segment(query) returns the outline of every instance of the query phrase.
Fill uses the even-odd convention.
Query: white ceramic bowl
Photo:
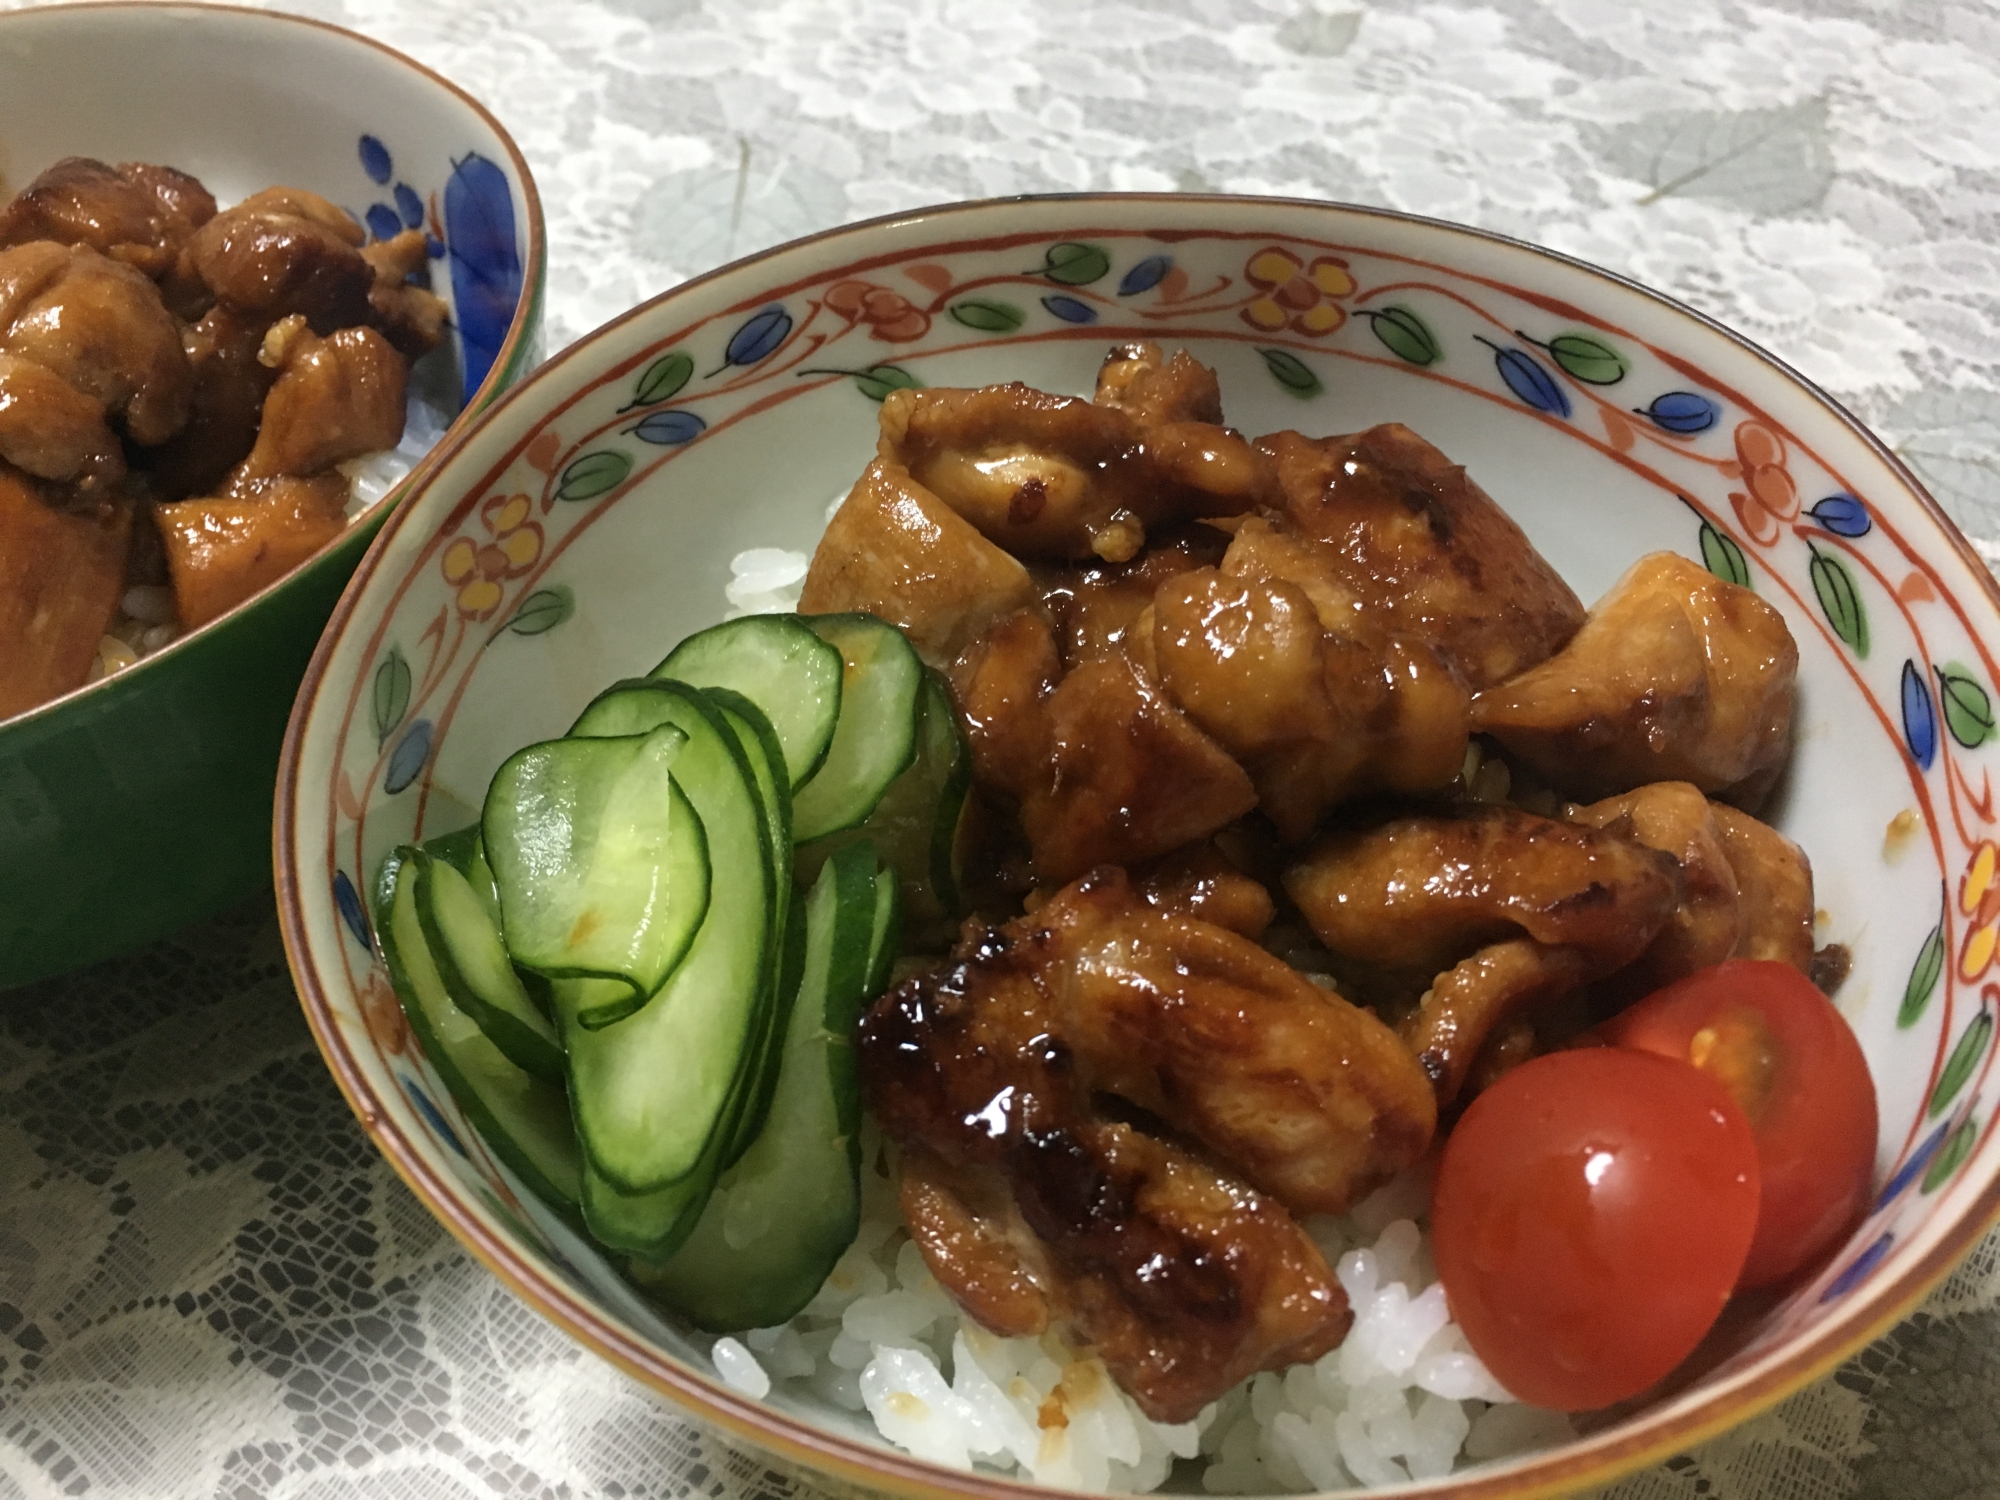
[[[340,28],[281,14],[204,5],[111,4],[0,12],[0,200],[66,155],[164,163],[196,174],[224,206],[272,184],[308,188],[345,207],[378,238],[421,225],[433,236],[432,284],[452,310],[449,339],[415,370],[411,448],[485,402],[535,363],[544,256],[540,207],[525,160],[497,122],[470,96],[405,56]],[[102,958],[159,937],[257,889],[269,871],[268,806],[285,718],[311,649],[343,584],[403,487],[398,487],[299,569],[135,666],[0,723],[0,989]]]
[[[701,1338],[642,1304],[588,1248],[519,1192],[467,1128],[401,1024],[357,896],[393,844],[470,822],[494,767],[518,745],[560,733],[597,689],[648,668],[682,635],[721,617],[731,555],[758,544],[810,550],[835,499],[872,454],[883,376],[968,385],[1017,378],[1051,390],[1086,391],[1107,344],[1139,337],[1184,346],[1219,370],[1229,419],[1243,429],[1333,433],[1398,419],[1465,464],[1589,601],[1641,553],[1666,547],[1745,574],[1791,624],[1802,658],[1798,745],[1774,817],[1811,855],[1826,916],[1817,938],[1850,946],[1855,965],[1838,1001],[1862,1040],[1880,1095],[1879,1203],[1824,1271],[1771,1312],[1739,1351],[1683,1392],[1572,1444],[1402,1493],[1509,1496],[1594,1484],[1740,1420],[1820,1373],[1905,1311],[1969,1247],[2000,1204],[1993,1032],[1996,834],[1992,700],[2000,626],[1992,580],[1908,473],[1846,413],[1774,359],[1688,310],[1592,268],[1475,231],[1348,207],[1259,199],[1080,197],[961,205],[836,231],[736,264],[650,302],[565,352],[464,437],[366,561],[315,657],[288,739],[277,814],[284,933],[305,1006],[332,1070],[384,1152],[453,1233],[549,1317],[705,1419],[822,1473],[908,1493],[1001,1494],[1010,1486],[891,1453],[849,1414],[782,1396],[754,1402],[718,1383]],[[470,596],[448,559],[525,533],[497,589]]]

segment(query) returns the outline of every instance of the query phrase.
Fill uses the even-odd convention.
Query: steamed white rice
[[[890,1155],[871,1125],[864,1125],[863,1203],[859,1233],[810,1304],[788,1324],[718,1339],[711,1352],[720,1379],[759,1400],[778,1388],[870,1416],[882,1438],[920,1458],[1071,1489],[1145,1493],[1166,1484],[1224,1494],[1307,1492],[1421,1480],[1574,1437],[1566,1416],[1516,1403],[1473,1354],[1450,1314],[1421,1223],[1431,1198],[1428,1173],[1413,1169],[1344,1214],[1303,1221],[1348,1295],[1355,1322],[1341,1345],[1316,1361],[1251,1377],[1184,1425],[1155,1424],[1114,1382],[1103,1364],[1056,1339],[1001,1339],[966,1319],[932,1276],[900,1219]],[[805,553],[758,547],[735,556],[726,590],[730,617],[794,610],[809,561]]]

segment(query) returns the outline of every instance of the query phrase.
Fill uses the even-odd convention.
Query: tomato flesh
[[[1867,1204],[1877,1146],[1877,1101],[1864,1055],[1853,1033],[1831,1002],[1800,971],[1777,961],[1732,960],[1689,976],[1638,1002],[1607,1025],[1603,1034],[1612,1044],[1688,1060],[1724,1083],[1748,1116],[1759,1147],[1762,1188],[1759,1225],[1738,1287],[1765,1287],[1785,1279],[1828,1249],[1850,1229]]]
[[[1446,1142],[1433,1202],[1433,1249],[1452,1312],[1478,1356],[1508,1389],[1525,1402],[1563,1410],[1592,1410],[1640,1393],[1672,1371],[1706,1335],[1733,1291],[1756,1229],[1759,1185],[1758,1151],[1745,1113],[1716,1079],[1687,1063],[1644,1052],[1602,1048],[1555,1053],[1514,1068],[1476,1098]]]

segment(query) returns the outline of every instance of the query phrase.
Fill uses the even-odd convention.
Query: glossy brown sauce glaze
[[[877,458],[835,518],[807,576],[806,610],[872,609],[902,626],[950,688],[970,752],[973,786],[956,842],[973,919],[947,959],[880,998],[858,1033],[863,1095],[901,1156],[903,1212],[931,1270],[971,1317],[1000,1334],[1059,1332],[1094,1351],[1155,1418],[1183,1419],[1254,1370],[1280,1368],[1333,1346],[1349,1321],[1341,1290],[1293,1215],[1340,1212],[1423,1154],[1471,1093],[1660,984],[1729,955],[1811,964],[1811,870],[1795,845],[1742,811],[1767,789],[1791,736],[1796,655],[1780,618],[1752,594],[1664,553],[1643,561],[1589,614],[1512,519],[1448,457],[1398,424],[1320,439],[1283,431],[1250,442],[1225,425],[1215,374],[1187,356],[1136,343],[1111,349],[1089,401],[1009,386],[895,392],[883,405]]]

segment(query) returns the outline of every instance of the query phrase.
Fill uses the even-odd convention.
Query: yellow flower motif
[[[446,581],[456,589],[456,607],[470,621],[484,621],[497,611],[505,596],[504,582],[523,575],[541,556],[544,538],[540,524],[531,519],[532,501],[527,494],[489,497],[480,507],[480,519],[492,540],[481,544],[464,535],[453,540],[442,555],[441,568]]]
[[[1313,338],[1323,336],[1342,326],[1348,314],[1336,301],[1356,291],[1355,281],[1343,263],[1330,257],[1317,257],[1308,265],[1289,251],[1270,246],[1254,255],[1245,267],[1246,280],[1263,292],[1242,310],[1243,319],[1262,331],[1275,333],[1288,327]]]
[[[1992,963],[2000,943],[2000,884],[1996,884],[1996,872],[2000,870],[2000,851],[1992,840],[1981,840],[1960,881],[1959,902],[1961,912],[1971,921],[1959,955],[1959,972],[1968,982],[1979,978]]]

